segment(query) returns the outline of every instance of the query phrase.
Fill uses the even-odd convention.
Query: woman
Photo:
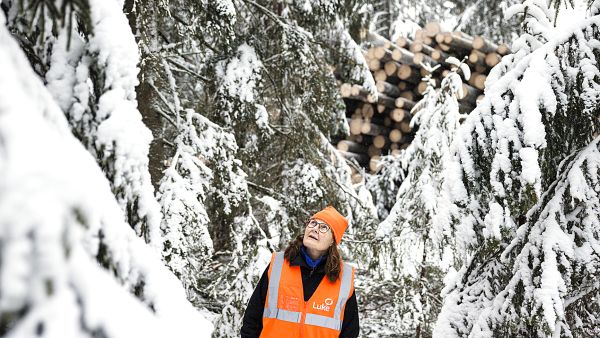
[[[314,215],[307,224],[303,233],[290,243],[284,252],[273,253],[271,262],[263,274],[249,301],[244,317],[241,332],[242,338],[294,338],[298,337],[315,338],[356,338],[359,333],[359,323],[357,303],[353,285],[354,269],[342,261],[337,247],[348,225],[348,221],[335,209],[330,206]]]

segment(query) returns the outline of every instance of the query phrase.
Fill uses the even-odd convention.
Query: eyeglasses
[[[330,228],[326,223],[317,221],[317,220],[312,219],[307,223],[307,227],[309,228],[313,228],[316,226],[318,226],[318,231],[321,233],[327,233],[330,229]]]

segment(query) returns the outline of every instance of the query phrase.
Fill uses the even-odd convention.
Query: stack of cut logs
[[[469,113],[483,96],[484,83],[491,68],[498,64],[502,56],[511,52],[506,44],[498,45],[478,36],[473,37],[460,32],[442,32],[438,23],[430,22],[423,29],[416,32],[413,39],[402,37],[393,42],[376,33],[367,33],[367,45],[363,53],[375,80],[378,96],[371,95],[368,90],[359,85],[340,82],[340,90],[346,104],[346,109],[351,135],[337,142],[337,147],[346,158],[355,159],[358,163],[374,172],[381,155],[390,154],[399,154],[400,150],[406,148],[414,137],[410,126],[411,110],[422,97],[427,87],[423,79],[432,68],[423,65],[439,66],[431,75],[437,87],[454,65],[447,63],[446,59],[451,56],[465,61],[472,71],[470,79],[463,84],[463,97],[459,97],[459,106],[462,113]]]

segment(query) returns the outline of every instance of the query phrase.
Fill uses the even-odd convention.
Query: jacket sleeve
[[[243,322],[241,330],[241,338],[257,338],[260,336],[262,329],[262,320],[268,287],[268,271],[269,267],[268,265],[261,277],[259,282],[252,295],[249,301],[243,318]]]
[[[354,338],[358,337],[359,333],[359,317],[357,301],[355,291],[353,293],[346,303],[344,313],[344,317],[341,330],[339,337],[342,338]]]

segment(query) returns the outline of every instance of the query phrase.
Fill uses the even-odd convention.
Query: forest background
[[[342,248],[345,259],[357,267],[356,286],[363,337],[495,337],[598,336],[599,312],[600,157],[597,141],[599,86],[598,2],[524,1],[403,1],[99,0],[1,0],[0,24],[0,336],[93,337],[238,336],[245,305],[272,252],[283,248],[315,211],[332,204],[351,220]],[[362,172],[363,180],[353,182],[352,167],[330,143],[348,132],[344,103],[339,94],[339,81],[375,87],[362,53],[368,30],[392,39],[409,36],[428,21],[438,21],[443,27],[511,44],[512,52],[493,69],[486,83],[485,99],[468,116],[458,113],[458,82],[470,72],[460,68],[446,76],[439,89],[431,87],[417,109],[415,140],[401,155],[385,158],[377,175]]]

